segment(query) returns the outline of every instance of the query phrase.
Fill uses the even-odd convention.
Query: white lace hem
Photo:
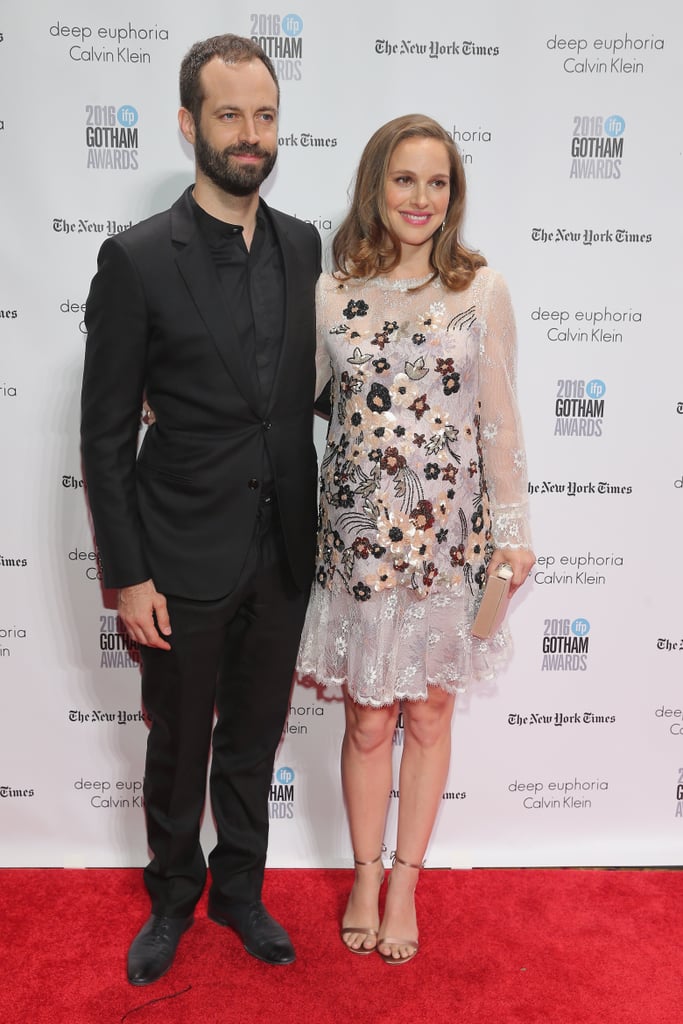
[[[327,689],[346,685],[350,696],[359,703],[376,707],[387,706],[399,700],[422,701],[427,699],[429,686],[436,686],[450,693],[464,692],[472,682],[490,680],[508,665],[512,651],[511,638],[505,625],[493,639],[485,641],[474,638],[470,632],[475,606],[474,599],[463,593],[451,590],[436,592],[421,600],[407,588],[398,587],[375,594],[369,602],[358,601],[338,586],[332,592],[314,584],[302,637],[296,671],[299,680],[311,680]]]

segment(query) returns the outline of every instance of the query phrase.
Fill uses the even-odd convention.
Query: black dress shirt
[[[193,205],[200,229],[208,245],[241,345],[246,365],[256,376],[265,409],[274,383],[280,354],[285,312],[285,293],[283,260],[274,230],[263,208],[257,210],[255,231],[249,250],[244,241],[242,226],[230,224],[216,219],[201,208],[193,199]]]
[[[257,210],[255,231],[250,248],[246,247],[242,227],[218,220],[201,208],[191,195],[192,204],[200,230],[207,243],[240,343],[246,366],[256,379],[264,413],[274,384],[280,355],[285,313],[284,265],[278,241],[267,213],[261,207]],[[266,452],[261,470],[262,495],[269,500],[274,488],[270,460]]]

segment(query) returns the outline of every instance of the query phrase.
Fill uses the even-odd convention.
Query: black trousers
[[[198,838],[205,801],[208,754],[213,748],[209,788],[218,841],[209,858],[212,880],[209,900],[214,908],[260,899],[268,841],[268,802],[274,759],[287,713],[293,673],[308,596],[297,590],[289,574],[276,507],[272,502],[261,503],[255,531],[238,584],[230,594],[218,601],[203,602],[167,596],[172,632],[171,651],[142,647],[142,699],[152,722],[148,738],[144,785],[148,840],[153,858],[143,873],[154,913],[175,917],[191,915],[206,882],[206,864]]]

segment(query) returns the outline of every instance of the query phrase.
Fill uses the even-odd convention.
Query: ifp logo
[[[136,108],[130,105],[123,105],[117,109],[117,119],[120,124],[125,127],[131,127],[135,126],[138,120],[139,116]]]
[[[603,397],[606,391],[606,386],[603,380],[597,379],[592,379],[586,383],[585,388],[586,395],[590,398],[595,399],[599,399]]]
[[[620,115],[611,115],[604,119],[604,132],[608,137],[615,138],[621,136],[625,129],[625,119]]]
[[[282,29],[284,34],[288,36],[293,37],[300,35],[303,29],[303,20],[298,14],[288,14],[282,17]]]
[[[295,814],[294,770],[286,766],[279,768],[275,774],[274,780],[270,787],[268,806],[269,819],[293,819]]]

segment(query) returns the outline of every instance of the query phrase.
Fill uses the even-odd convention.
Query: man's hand
[[[118,597],[118,613],[131,637],[140,644],[165,650],[171,650],[170,644],[160,635],[171,636],[171,627],[165,597],[156,591],[153,581],[150,579],[142,583],[120,589]]]

